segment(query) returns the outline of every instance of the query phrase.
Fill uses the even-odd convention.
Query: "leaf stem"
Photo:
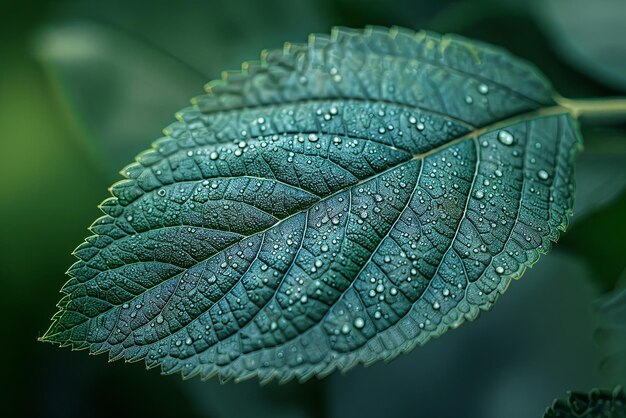
[[[555,101],[562,107],[566,108],[574,117],[585,116],[609,116],[622,115],[626,116],[626,98],[604,98],[582,99],[572,99],[561,97],[555,97]]]

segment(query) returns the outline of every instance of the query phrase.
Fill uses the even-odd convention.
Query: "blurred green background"
[[[457,33],[500,45],[538,65],[564,97],[626,96],[626,0],[541,0],[531,1],[499,0],[352,0],[104,1],[67,1],[5,0],[0,3],[0,192],[0,275],[2,282],[2,405],[8,416],[59,417],[380,417],[539,417],[552,400],[570,389],[587,390],[626,382],[625,244],[626,228],[626,124],[623,118],[582,120],[586,148],[577,165],[578,196],[573,224],[556,248],[509,290],[490,313],[394,361],[303,384],[259,386],[255,380],[241,384],[181,380],[178,376],[160,376],[157,370],[145,371],[142,364],[107,363],[106,356],[92,357],[35,341],[47,329],[67,268],[74,262],[71,252],[88,234],[86,227],[100,214],[95,206],[107,196],[106,188],[120,177],[117,172],[160,135],[160,130],[171,122],[175,111],[187,105],[190,97],[200,94],[204,83],[220,76],[221,70],[238,68],[243,60],[256,59],[263,48],[280,48],[283,41],[304,42],[310,32],[328,32],[332,26],[392,25]]]

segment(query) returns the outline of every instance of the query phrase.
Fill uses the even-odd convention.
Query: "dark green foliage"
[[[283,50],[264,53],[260,62],[245,63],[242,71],[229,73],[178,115],[179,121],[166,129],[166,135],[121,173],[128,178],[112,186],[112,196],[101,204],[105,215],[90,227],[94,234],[74,252],[80,260],[70,268],[59,310],[43,340],[95,353],[108,352],[111,359],[145,360],[149,367],[160,365],[164,372],[208,378],[218,373],[222,378],[301,379],[391,358],[476,317],[481,310],[489,309],[501,293],[545,252],[567,224],[573,202],[573,161],[580,144],[575,120],[553,101],[554,92],[534,68],[500,49],[455,36],[393,29],[368,28],[364,32],[337,28],[330,36],[312,35],[308,45],[288,44]]]
[[[555,400],[553,405],[544,413],[544,418],[622,418],[626,417],[626,396],[621,386],[617,386],[612,391],[606,390],[593,389],[589,393],[573,392],[568,392],[568,398]]]

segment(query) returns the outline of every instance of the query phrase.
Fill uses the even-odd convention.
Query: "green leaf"
[[[573,392],[568,392],[568,397],[565,399],[559,399],[555,400],[552,406],[545,411],[544,418],[602,418],[606,417],[615,418],[626,418],[626,396],[621,386],[616,386],[612,391],[608,390],[592,389],[589,393]]]
[[[245,63],[241,72],[227,73],[221,81],[209,83],[207,95],[197,97],[159,141],[122,172],[128,179],[115,184],[101,207],[105,214],[90,227],[94,234],[74,251],[79,261],[70,268],[60,308],[43,340],[131,361],[144,359],[149,367],[160,365],[165,373],[181,372],[183,376],[277,379],[307,378],[391,358],[476,317],[481,310],[489,309],[501,293],[545,252],[565,227],[572,207],[574,157],[580,145],[575,120],[553,101],[551,88],[533,67],[499,49],[455,36],[394,29],[369,28],[364,31],[335,29],[330,36],[311,35],[308,45],[287,44],[283,50],[264,52],[260,62]]]

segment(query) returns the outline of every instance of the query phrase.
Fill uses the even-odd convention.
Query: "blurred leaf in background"
[[[534,10],[540,24],[555,46],[556,52],[573,65],[599,82],[623,92],[626,91],[626,26],[626,2],[619,0],[536,0],[534,4]]]
[[[114,173],[130,162],[135,155],[146,148],[172,120],[175,111],[189,105],[189,99],[202,93],[203,84],[218,77],[224,69],[239,69],[244,59],[259,59],[261,49],[281,47],[283,42],[292,38],[305,40],[309,31],[328,30],[328,24],[323,24],[318,11],[312,4],[287,0],[208,2],[188,0],[177,2],[175,8],[170,1],[152,1],[147,11],[145,2],[111,1],[103,2],[95,1],[69,2],[57,10],[57,17],[39,32],[35,44],[36,55],[47,70],[57,93],[70,109],[70,113],[84,130],[83,135],[90,140],[88,145],[107,166],[107,173]]]
[[[583,133],[586,145],[584,151],[578,158],[576,169],[576,178],[577,192],[575,210],[572,221],[576,222],[580,220],[610,204],[623,193],[626,183],[626,134],[620,129],[595,128],[597,129],[584,129]]]
[[[0,155],[5,157],[0,168],[0,231],[3,236],[0,271],[6,297],[2,307],[7,343],[3,344],[8,389],[0,392],[10,416],[88,417],[107,416],[273,417],[414,416],[458,417],[460,408],[464,417],[539,417],[551,400],[569,389],[607,386],[616,378],[597,370],[605,352],[592,339],[597,319],[591,313],[591,300],[618,287],[617,280],[625,266],[623,237],[626,233],[626,211],[624,148],[626,129],[623,121],[583,121],[586,150],[577,163],[578,195],[574,224],[553,253],[530,271],[499,303],[493,313],[395,361],[300,385],[258,387],[257,381],[222,385],[217,382],[182,381],[176,376],[160,377],[157,370],[146,372],[141,365],[107,364],[105,356],[93,357],[36,343],[48,321],[66,270],[74,261],[70,253],[84,238],[110,183],[120,178],[115,173],[149,145],[172,120],[175,111],[188,105],[189,98],[202,93],[202,85],[227,69],[237,69],[243,60],[256,59],[263,48],[280,48],[284,41],[305,42],[309,32],[328,32],[331,26],[395,25],[460,34],[499,45],[537,65],[565,97],[624,96],[624,31],[626,19],[623,0],[588,2],[580,0],[460,0],[334,1],[250,0],[165,2],[69,0],[56,2],[7,0],[1,7],[4,20],[0,30]]]
[[[577,192],[575,206],[575,212],[569,232],[562,237],[559,248],[566,249],[585,260],[590,269],[591,279],[603,293],[613,290],[621,273],[626,267],[626,262],[623,238],[626,234],[626,223],[623,216],[626,211],[626,196],[624,192],[626,184],[626,130],[615,126],[609,129],[591,128],[582,130],[586,140],[585,150],[577,162],[576,169]]]
[[[616,284],[616,289],[598,299],[594,304],[594,310],[598,318],[599,325],[595,332],[595,337],[604,353],[604,357],[601,362],[601,370],[613,383],[623,384],[626,380],[626,269],[621,274]]]

